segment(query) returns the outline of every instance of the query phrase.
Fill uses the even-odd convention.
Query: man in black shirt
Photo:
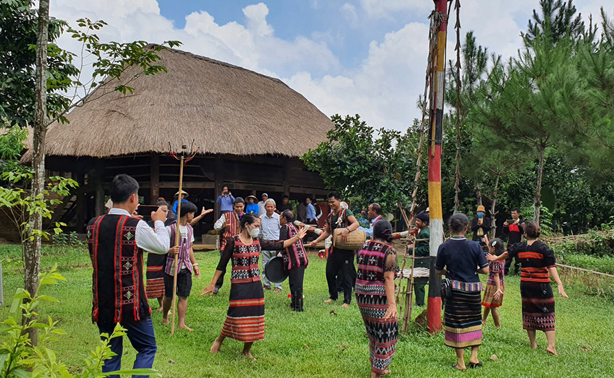
[[[289,199],[288,195],[283,195],[282,198],[282,203],[277,207],[276,212],[279,214],[286,210],[293,210],[293,208],[292,204],[289,203]]]
[[[511,223],[508,219],[504,222],[503,227],[504,233],[508,234],[508,243],[507,248],[509,252],[511,247],[518,243],[522,241],[523,230],[524,224],[521,219],[519,211],[515,208],[511,213]],[[512,257],[509,257],[505,263],[505,275],[509,274],[510,267],[512,263]],[[516,275],[520,269],[520,264],[516,258],[514,265],[514,269]]]

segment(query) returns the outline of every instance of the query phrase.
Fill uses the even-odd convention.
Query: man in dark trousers
[[[507,248],[509,252],[511,247],[518,243],[522,241],[523,230],[524,224],[521,219],[521,215],[517,209],[513,209],[511,213],[512,220],[506,220],[503,225],[503,230],[508,236],[508,243]],[[505,263],[505,275],[509,274],[511,263],[512,265],[512,259],[510,256]],[[520,264],[517,258],[514,263],[514,271],[517,275],[520,269]]]
[[[110,194],[113,205],[108,214],[92,219],[89,223],[87,229],[88,246],[94,270],[93,275],[93,298],[92,319],[98,326],[100,333],[112,334],[117,323],[127,329],[127,336],[137,352],[134,368],[152,368],[157,347],[143,280],[143,251],[162,255],[169,252],[169,236],[164,224],[167,215],[160,209],[150,214],[155,226],[155,231],[144,221],[132,216],[138,206],[138,195],[139,185],[135,179],[125,174],[115,176],[111,184]],[[120,370],[123,351],[123,337],[110,339],[111,350],[116,354],[104,362],[102,372],[111,372]]]
[[[326,269],[326,275],[330,297],[324,303],[330,303],[337,300],[338,296],[337,285],[337,279],[342,279],[342,287],[344,294],[344,302],[342,307],[349,307],[356,278],[356,269],[354,263],[354,251],[341,249],[332,247],[327,260]],[[351,211],[341,206],[341,196],[336,192],[331,192],[328,196],[328,203],[332,211],[328,216],[326,226],[324,230],[317,239],[310,243],[310,247],[314,248],[321,240],[325,240],[329,235],[333,235],[335,229],[340,228],[342,238],[347,238],[349,232],[356,230],[360,225]]]
[[[491,222],[490,218],[487,218],[485,212],[485,207],[481,205],[477,207],[477,217],[473,219],[472,224],[472,228],[473,236],[472,240],[479,242],[483,250],[487,250],[488,248],[485,242],[484,236],[485,237],[491,229]]]

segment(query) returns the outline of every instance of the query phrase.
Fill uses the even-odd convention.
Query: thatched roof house
[[[199,150],[199,156],[186,167],[185,186],[195,200],[203,201],[216,198],[222,184],[228,184],[235,196],[265,191],[274,196],[284,193],[299,197],[324,194],[324,187],[318,175],[306,170],[298,158],[327,138],[325,133],[333,127],[331,121],[311,103],[280,80],[233,65],[174,49],[165,49],[158,53],[168,72],[149,76],[136,76],[138,68],[130,68],[124,75],[124,83],[133,88],[135,93],[124,95],[113,90],[114,83],[96,90],[84,106],[74,109],[68,116],[70,124],[55,124],[50,127],[46,141],[48,170],[70,172],[80,180],[87,201],[94,192],[96,213],[103,212],[104,194],[112,177],[118,173],[128,173],[139,179],[147,203],[154,202],[160,194],[170,199],[178,185],[178,163],[165,155],[171,145],[176,152],[185,144]],[[23,160],[30,160],[27,153]]]

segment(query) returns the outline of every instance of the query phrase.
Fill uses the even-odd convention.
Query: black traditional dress
[[[304,273],[308,263],[307,255],[302,240],[300,240],[282,251],[282,255],[285,269],[289,272],[289,281],[291,296],[291,308],[295,311],[303,312],[303,289]],[[298,234],[298,229],[292,223],[287,223],[280,229],[280,239],[283,240],[291,239]]]
[[[217,270],[225,272],[228,262],[232,259],[232,265],[230,301],[227,317],[224,323],[221,335],[243,342],[254,342],[264,339],[265,324],[264,315],[264,294],[260,276],[260,271],[258,263],[261,247],[267,250],[283,250],[283,242],[254,239],[251,245],[244,245],[238,236],[227,239]]]
[[[551,285],[548,268],[555,267],[556,262],[553,252],[546,243],[539,241],[535,241],[531,246],[524,242],[515,245],[509,252],[511,258],[515,256],[521,265],[521,277],[520,287],[522,302],[523,328],[527,330],[555,331],[555,302]]]
[[[398,338],[398,322],[396,318],[384,319],[388,306],[384,277],[384,272],[396,272],[398,268],[396,258],[396,253],[390,245],[372,240],[365,243],[358,254],[358,268],[355,288],[356,300],[362,316],[369,339],[370,357],[373,372],[381,376],[390,364],[395,351]]]
[[[458,238],[454,237],[439,246],[435,267],[438,270],[447,269],[447,277],[451,283],[451,297],[445,299],[444,321],[445,339],[445,345],[456,349],[480,346],[482,342],[482,333],[481,294],[483,287],[478,276],[478,269],[487,267],[488,263],[480,245],[476,242],[469,241],[464,238]]]

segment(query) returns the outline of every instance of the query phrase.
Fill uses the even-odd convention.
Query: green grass
[[[166,377],[246,376],[253,377],[283,377],[306,376],[341,377],[367,377],[370,373],[368,342],[359,312],[354,302],[348,310],[338,304],[326,306],[327,290],[324,275],[325,262],[312,257],[305,276],[305,313],[294,313],[289,310],[288,286],[285,282],[283,293],[266,292],[266,339],[255,344],[252,351],[257,360],[253,362],[241,356],[242,344],[227,338],[219,354],[211,355],[207,350],[220,331],[226,314],[230,286],[227,281],[217,297],[205,298],[197,296],[211,279],[218,259],[218,253],[198,253],[197,257],[204,276],[195,280],[188,308],[187,323],[196,330],[193,334],[178,329],[174,336],[169,336],[169,328],[161,325],[161,315],[155,311],[153,316],[159,349],[154,367]],[[611,376],[613,371],[614,329],[608,325],[614,310],[614,303],[601,297],[583,295],[581,288],[569,287],[570,300],[556,297],[558,358],[547,354],[545,335],[538,334],[539,351],[529,349],[526,333],[522,329],[518,277],[506,278],[506,296],[501,311],[503,329],[495,329],[491,321],[484,329],[483,345],[480,349],[480,358],[484,363],[484,368],[463,373],[454,371],[451,366],[455,361],[454,351],[444,346],[443,334],[431,335],[425,332],[413,331],[401,337],[391,367],[394,377],[444,377],[457,375],[499,377],[519,376],[592,377]],[[44,304],[40,314],[52,316],[68,334],[53,346],[60,358],[76,372],[82,360],[98,343],[97,327],[91,323],[91,273],[86,249],[58,248],[45,248],[42,263],[46,268],[57,262],[68,281],[48,289],[46,293],[60,299],[60,303]],[[23,277],[16,262],[4,266],[5,299],[10,303],[10,296],[22,283]],[[13,246],[0,246],[0,257],[20,258],[20,248]],[[125,339],[123,366],[130,367],[136,353]],[[0,319],[5,319],[8,309],[7,305],[0,310]],[[494,353],[500,358],[496,362],[489,359]]]
[[[563,263],[569,265],[582,268],[587,269],[598,271],[603,273],[614,274],[614,257],[606,256],[595,256],[579,254],[569,254],[564,257]]]

